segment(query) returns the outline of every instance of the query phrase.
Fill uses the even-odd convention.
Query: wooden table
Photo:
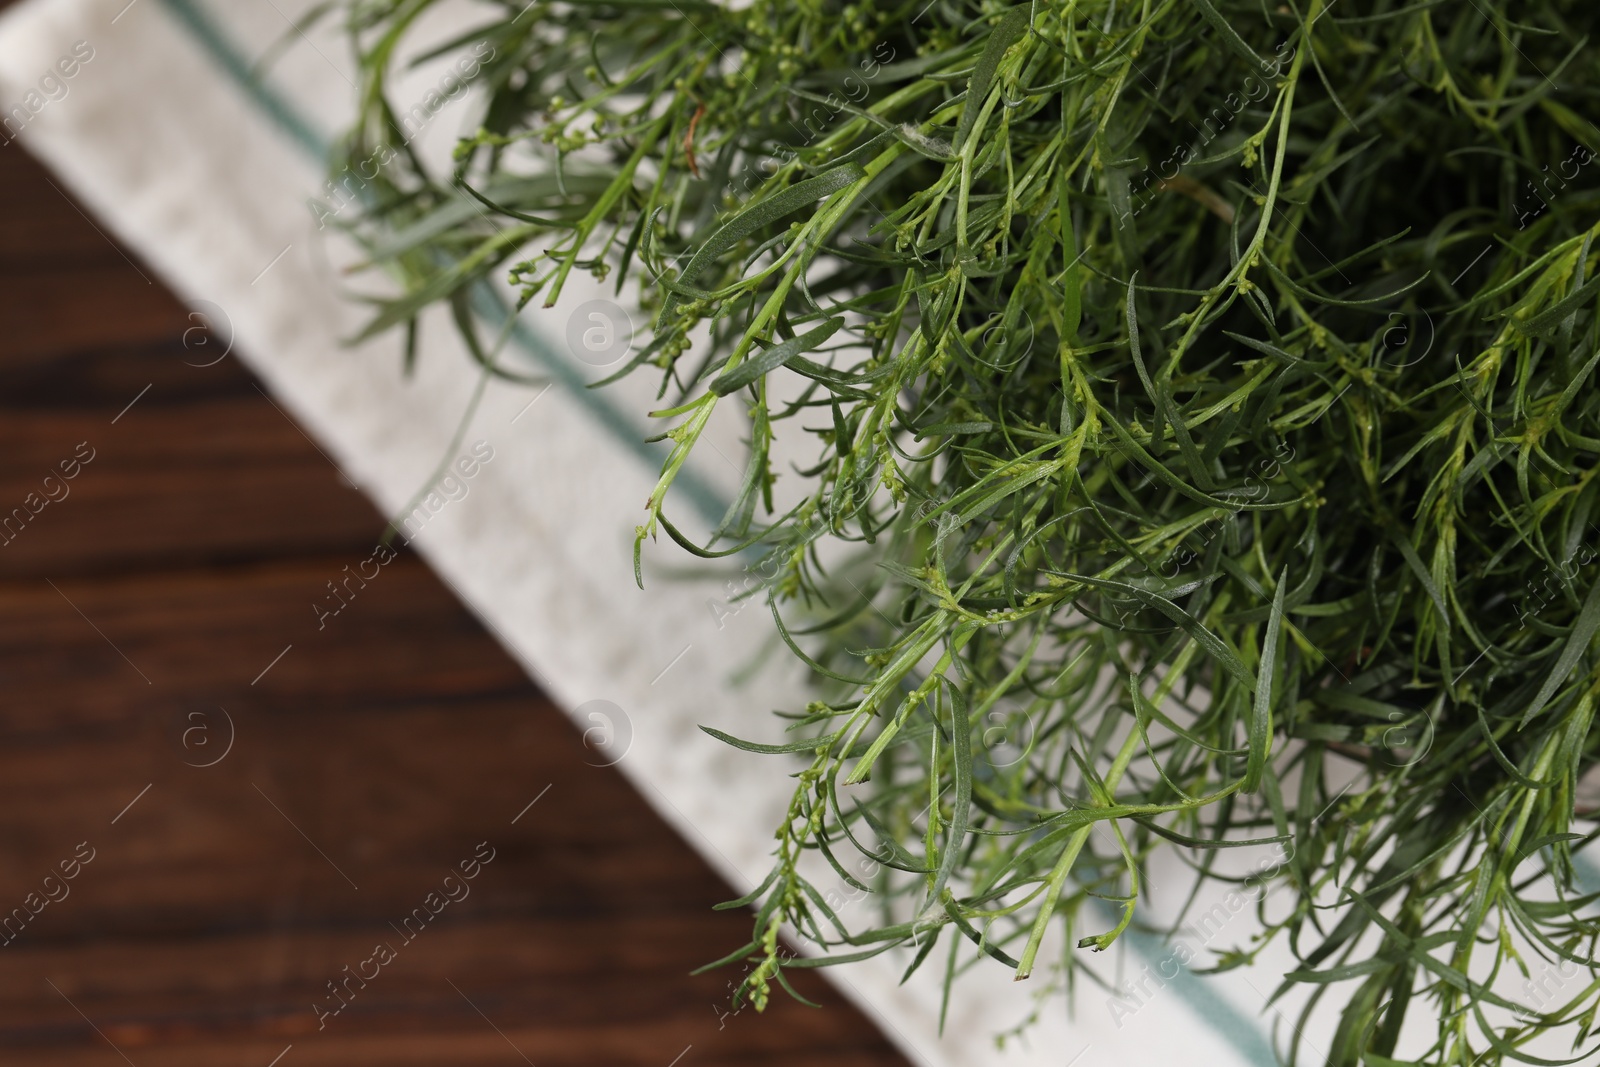
[[[709,910],[731,892],[613,771],[587,766],[578,733],[416,557],[404,553],[319,632],[311,603],[370,553],[384,522],[232,356],[210,367],[189,314],[130,252],[113,244],[20,148],[0,148],[0,323],[0,518],[21,507],[0,550],[0,917],[22,911],[0,935],[0,1062],[87,1067],[312,1067],[316,1065],[817,1064],[845,1067],[904,1063],[867,1021],[815,976],[798,984],[822,1011],[781,999],[764,1015],[729,1011],[731,970],[691,978],[689,970],[738,946],[749,933],[749,914]],[[493,855],[470,882],[445,879],[475,855]]]

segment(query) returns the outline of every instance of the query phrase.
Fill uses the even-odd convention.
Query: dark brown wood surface
[[[310,606],[330,579],[369,556],[384,523],[232,357],[202,368],[207,355],[182,340],[195,321],[132,254],[114,247],[18,146],[0,150],[0,517],[25,509],[0,560],[0,919],[22,909],[0,933],[0,1063],[67,1067],[396,1065],[765,1064],[887,1065],[904,1063],[865,1019],[815,976],[799,985],[823,1010],[780,1000],[764,1015],[729,1012],[731,970],[692,978],[689,970],[741,944],[749,915],[709,910],[730,892],[614,770],[589,767],[577,732],[417,558],[404,552],[320,633]],[[394,929],[463,861],[492,849],[491,861],[410,942]],[[330,989],[383,944],[395,955],[370,981]],[[44,481],[63,462],[93,452],[70,482]],[[349,1005],[320,1023],[313,1005]]]

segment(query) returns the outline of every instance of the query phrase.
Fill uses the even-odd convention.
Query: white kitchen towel
[[[582,386],[600,375],[565,342],[574,311],[601,292],[574,282],[558,309],[525,312],[509,361],[539,384],[486,383],[439,314],[426,318],[415,376],[402,377],[399,337],[346,347],[365,317],[345,270],[360,254],[329,222],[345,199],[327,184],[326,147],[354,112],[355,61],[336,28],[295,28],[314,0],[30,0],[0,17],[0,99],[6,134],[42,159],[106,230],[137,252],[195,312],[198,364],[230,344],[351,479],[391,515],[407,514],[406,536],[586,734],[596,763],[615,764],[674,827],[737,887],[752,888],[768,871],[771,842],[793,784],[768,757],[738,753],[704,735],[698,723],[757,739],[775,739],[780,727],[769,711],[804,703],[803,676],[781,655],[740,682],[734,676],[771,642],[770,617],[731,598],[743,585],[736,562],[711,575],[683,577],[690,561],[666,540],[650,549],[652,573],[643,594],[633,585],[631,536],[663,455],[643,442],[652,388],[643,380],[596,391]],[[1097,1066],[1175,1062],[1266,1067],[1274,1062],[1267,1034],[1289,1025],[1265,1002],[1281,963],[1207,979],[1190,973],[1216,948],[1248,941],[1253,912],[1220,898],[1201,907],[1209,922],[1172,946],[1132,931],[1099,964],[1120,993],[1083,984],[1074,1003],[1042,977],[1018,986],[1004,967],[985,960],[959,981],[940,1037],[941,967],[927,967],[901,986],[907,956],[897,953],[826,972],[914,1062],[927,1065]],[[471,93],[450,99],[448,58],[413,70],[401,87],[423,103],[418,140],[436,155],[473,122]],[[737,482],[742,452],[737,421],[722,422],[676,490],[704,524]],[[441,37],[472,3],[465,0],[429,15]],[[1177,862],[1148,872],[1155,886],[1183,884]],[[289,45],[262,75],[252,66],[286,36]],[[1023,1037],[1000,1043],[995,1038],[1036,1013]],[[441,462],[467,461],[441,486]]]

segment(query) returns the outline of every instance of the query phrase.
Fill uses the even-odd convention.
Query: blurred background
[[[369,558],[386,522],[234,358],[196,355],[193,318],[137,256],[116,244],[18,142],[0,149],[0,321],[0,513],[28,512],[0,534],[0,732],[0,790],[0,1062],[43,1065],[584,1064],[902,1064],[878,1030],[813,975],[798,984],[820,1011],[780,998],[761,1018],[730,1003],[737,969],[689,975],[748,937],[749,915],[710,909],[733,894],[612,768],[590,766],[578,732],[417,557],[403,549],[340,622],[320,633],[306,604]]]

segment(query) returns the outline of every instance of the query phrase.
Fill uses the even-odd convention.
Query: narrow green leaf
[[[821,346],[844,325],[843,317],[835,317],[808,331],[775,345],[715,379],[709,386],[710,391],[719,396],[727,395],[782,366],[798,354],[811,351]]]
[[[1525,728],[1565,682],[1586,652],[1600,625],[1600,580],[1596,580],[1591,586],[1558,657],[1537,692],[1524,711],[1518,729]]]
[[[1270,755],[1272,740],[1272,698],[1273,674],[1276,663],[1285,592],[1288,584],[1288,571],[1286,566],[1279,576],[1270,614],[1267,621],[1256,682],[1249,725],[1249,754],[1243,792],[1254,793],[1259,788],[1262,772]]]
[[[971,131],[986,99],[1004,54],[1023,36],[1028,26],[1032,4],[1020,4],[1010,9],[992,31],[969,80],[967,92],[953,142],[953,149],[959,153]]]

